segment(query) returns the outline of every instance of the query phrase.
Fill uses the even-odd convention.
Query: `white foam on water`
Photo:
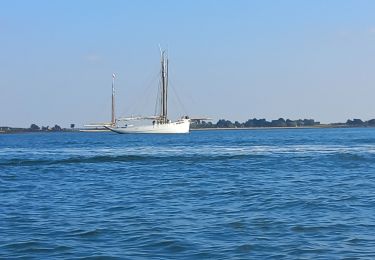
[[[108,147],[100,147],[96,148],[90,147],[61,148],[51,149],[15,148],[17,149],[3,148],[0,149],[0,154],[3,158],[16,156],[20,157],[48,157],[52,156],[56,158],[72,157],[115,156],[131,155],[148,156],[159,156],[163,157],[174,156],[192,156],[196,155],[209,156],[216,156],[257,155],[268,155],[293,154],[303,156],[311,156],[315,154],[359,154],[375,154],[375,145],[348,146],[332,145],[298,145],[276,146],[226,146],[214,145],[192,146],[177,146],[173,147],[165,146],[153,146],[117,147],[112,148]]]

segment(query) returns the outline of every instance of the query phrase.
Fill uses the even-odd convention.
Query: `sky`
[[[210,117],[216,120],[223,118],[231,120],[245,121],[250,118],[285,119],[312,118],[323,123],[334,122],[344,122],[350,118],[360,118],[364,120],[375,118],[375,1],[369,0],[197,0],[139,0],[135,1],[117,0],[98,1],[86,0],[43,1],[0,0],[0,126],[27,127],[31,124],[68,127],[72,123],[81,126],[88,123],[109,121],[111,110],[111,93],[112,73],[116,73],[116,112],[118,116],[137,115],[150,115],[154,113],[160,61],[159,45],[168,50],[170,71],[169,114],[172,119],[187,114],[193,117]]]

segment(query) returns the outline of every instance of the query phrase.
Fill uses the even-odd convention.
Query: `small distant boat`
[[[161,77],[160,84],[161,82],[160,92],[160,114],[156,116],[136,117],[114,119],[114,96],[112,96],[112,124],[102,125],[106,128],[116,133],[122,134],[131,133],[141,133],[146,134],[150,133],[155,134],[176,134],[189,133],[190,129],[190,125],[191,119],[187,116],[183,116],[178,120],[173,122],[167,118],[168,106],[168,60],[167,56],[166,51],[161,51]],[[119,126],[121,122],[123,125]]]

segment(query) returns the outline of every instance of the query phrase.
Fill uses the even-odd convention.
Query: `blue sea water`
[[[286,129],[274,130],[198,131],[185,135],[121,135],[110,133],[43,133],[0,135],[0,258],[7,259],[238,259],[375,259],[375,128],[359,128],[355,129]]]

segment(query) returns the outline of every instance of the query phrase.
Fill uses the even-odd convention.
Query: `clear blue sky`
[[[2,0],[0,4],[0,125],[27,126],[31,124],[68,126],[71,122],[80,125],[110,120],[111,76],[113,72],[117,74],[117,109],[119,115],[153,113],[157,86],[156,76],[159,69],[159,44],[168,48],[170,61],[171,94],[170,107],[172,119],[185,112],[192,116],[209,116],[215,119],[223,118],[242,121],[254,117],[272,119],[281,117],[294,119],[311,118],[325,122],[344,121],[349,118],[375,119],[375,1],[356,0],[256,1],[245,0],[165,1],[98,1]],[[184,105],[179,107],[174,91]]]

